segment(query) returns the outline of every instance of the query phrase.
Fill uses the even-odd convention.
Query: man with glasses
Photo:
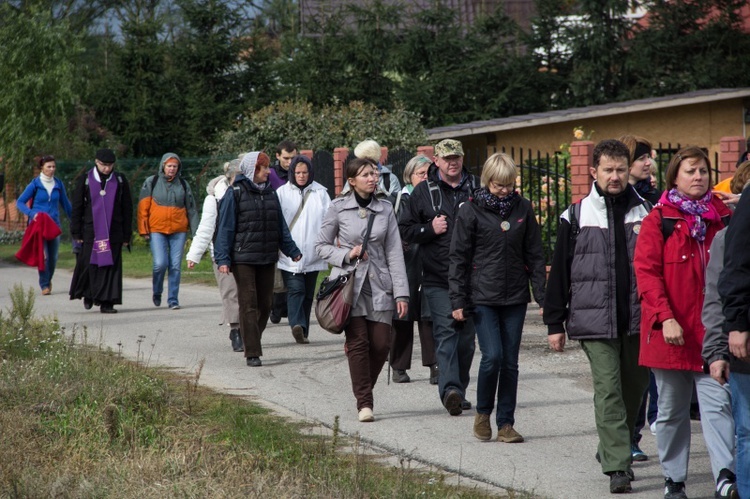
[[[110,149],[101,149],[96,152],[95,167],[79,178],[72,199],[71,234],[74,245],[80,245],[69,294],[71,299],[83,299],[85,309],[91,309],[94,304],[99,305],[101,313],[112,314],[117,312],[113,305],[122,304],[122,246],[129,247],[132,233],[132,216],[133,204],[129,185],[125,176],[114,171],[116,159],[115,153]]]
[[[479,185],[479,180],[463,167],[464,154],[461,142],[449,138],[438,143],[435,147],[434,163],[429,167],[427,179],[415,187],[399,223],[400,231],[403,241],[420,244],[423,268],[423,289],[431,310],[439,376],[438,387],[442,403],[450,415],[456,416],[472,407],[465,397],[469,381],[469,373],[475,349],[473,320],[456,323],[452,318],[452,306],[448,291],[449,253],[455,218],[460,205],[468,199]]]

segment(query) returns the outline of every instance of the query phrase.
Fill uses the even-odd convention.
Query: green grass
[[[487,497],[485,490],[448,485],[441,471],[413,466],[407,458],[396,466],[383,464],[379,457],[363,452],[358,440],[341,436],[334,421],[331,436],[321,436],[307,424],[286,421],[243,399],[209,391],[200,385],[202,362],[192,376],[182,377],[123,360],[119,353],[101,348],[86,328],[64,331],[55,320],[34,317],[34,291],[17,285],[11,293],[12,306],[0,316],[0,426],[3,430],[0,463],[13,464],[0,466],[0,497],[123,497],[127,498],[174,497],[439,497]]]

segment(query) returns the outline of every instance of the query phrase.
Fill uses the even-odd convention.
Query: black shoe
[[[114,305],[106,303],[108,304],[102,304],[100,307],[100,312],[104,314],[113,314],[117,313],[117,310],[113,308],[113,306]]]
[[[736,475],[731,471],[725,468],[720,471],[720,472],[716,487],[715,498],[722,498],[739,499],[739,494],[736,483]]]
[[[631,445],[631,457],[632,461],[637,462],[642,462],[648,460],[648,456],[642,451],[637,443],[633,442]]]
[[[90,310],[93,306],[93,300],[89,298],[83,298],[83,303],[84,307],[86,310]]]
[[[685,490],[685,482],[673,482],[671,478],[665,478],[665,486],[664,499],[688,499]]]
[[[239,329],[233,328],[230,332],[229,338],[231,341],[233,351],[240,352],[244,351],[243,341]]]
[[[616,494],[621,493],[627,493],[632,491],[631,481],[626,472],[624,471],[615,471],[610,474],[610,493]]]
[[[303,327],[299,325],[296,325],[292,327],[292,334],[296,342],[296,343],[301,344],[305,343],[304,340],[304,331]]]
[[[406,370],[394,369],[393,372],[392,379],[394,383],[408,383],[410,382],[410,378],[407,373]]]
[[[277,315],[273,312],[271,312],[270,317],[269,316],[271,323],[276,324],[280,323],[281,317]]]
[[[439,373],[438,364],[436,363],[429,366],[430,368],[430,374],[429,383],[432,385],[437,385],[439,382]]]
[[[462,404],[462,398],[461,393],[454,389],[449,389],[444,397],[443,402],[444,406],[448,411],[450,415],[455,416],[462,414],[461,402]]]
[[[465,411],[470,410],[471,410],[472,406],[471,402],[465,399],[461,401],[461,409]]]
[[[246,361],[247,366],[256,367],[262,366],[261,358],[257,357],[248,357]]]
[[[159,307],[161,304],[161,295],[155,294],[152,297],[153,304],[157,307]]]

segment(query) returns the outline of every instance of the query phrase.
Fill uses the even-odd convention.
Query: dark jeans
[[[496,404],[496,422],[499,429],[506,424],[515,425],[514,415],[517,398],[519,352],[524,321],[528,304],[524,304],[492,307],[477,305],[474,317],[475,329],[481,352],[481,358],[477,381],[477,413],[490,415]]]
[[[43,242],[45,258],[45,269],[38,271],[39,277],[39,284],[41,289],[51,287],[51,281],[54,275],[58,258],[60,240],[59,236],[50,240],[46,240]]]
[[[457,390],[464,399],[470,379],[470,370],[475,348],[475,333],[473,320],[470,319],[454,327],[452,316],[452,308],[447,289],[436,287],[424,287],[424,292],[429,304],[433,323],[433,335],[435,340],[437,361],[439,368],[439,394],[442,401],[448,389]]]
[[[241,264],[230,267],[237,285],[238,300],[240,315],[240,328],[245,350],[245,357],[262,357],[261,336],[266,326],[271,311],[274,280],[275,264],[261,265],[247,265]]]
[[[346,344],[345,342],[353,393],[356,399],[358,411],[365,407],[373,409],[373,395],[372,391],[389,353],[390,333],[391,328],[388,324],[366,320],[365,317],[351,317],[351,319],[345,330]]]
[[[282,275],[287,291],[287,298],[288,320],[290,326],[301,325],[304,330],[304,336],[308,337],[312,303],[314,298],[318,274],[318,271],[296,274],[281,270]]]
[[[650,371],[650,379],[648,388],[644,393],[641,405],[636,420],[633,438],[633,443],[638,444],[642,437],[641,432],[648,420],[649,425],[656,422],[657,412],[658,393],[654,376]]]
[[[411,369],[411,362],[414,340],[413,330],[414,326],[414,321],[393,320],[392,327],[393,330],[390,354],[390,364],[393,369],[404,370]],[[421,320],[417,322],[421,346],[423,366],[430,366],[436,363],[435,348],[432,323],[431,321]]]

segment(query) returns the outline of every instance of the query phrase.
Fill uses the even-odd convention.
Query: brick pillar
[[[420,155],[420,154],[425,156],[431,159],[431,161],[434,156],[434,146],[418,146],[417,150],[417,154]]]
[[[589,169],[594,166],[593,161],[593,156],[594,142],[590,141],[576,141],[571,143],[570,147],[571,193],[572,202],[576,202],[588,195],[592,184],[592,180]]]
[[[719,164],[718,166],[720,179],[723,180],[727,178],[731,178],[734,174],[737,162],[741,154],[745,152],[747,146],[747,142],[745,136],[731,136],[720,138],[720,147]]]
[[[334,158],[334,177],[335,195],[337,195],[343,190],[344,182],[344,169],[349,153],[349,148],[335,148],[333,156]]]
[[[301,149],[300,154],[306,156],[312,161],[313,157],[313,150],[311,150],[307,149],[309,150],[302,150]]]
[[[389,151],[387,147],[381,147],[381,154],[380,161],[379,161],[381,165],[386,165],[387,163],[388,157],[388,153]]]

